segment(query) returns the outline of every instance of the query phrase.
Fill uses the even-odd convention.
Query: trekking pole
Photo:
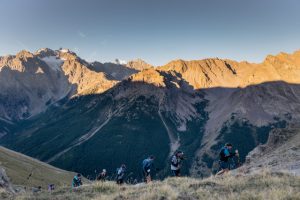
[[[236,150],[237,162],[238,167],[240,167],[240,156],[238,150]]]
[[[95,168],[95,180],[97,180],[97,170]]]
[[[28,183],[25,185],[28,185],[29,180],[33,174],[33,173],[35,169],[32,169],[30,172],[30,173],[26,179],[25,178],[24,184],[24,186],[26,182]]]

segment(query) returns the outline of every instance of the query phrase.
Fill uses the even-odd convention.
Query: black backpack
[[[220,150],[219,157],[221,161],[225,161],[226,159],[224,151],[225,151],[225,148],[224,147]]]

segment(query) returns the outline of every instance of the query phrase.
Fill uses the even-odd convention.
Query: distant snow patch
[[[117,73],[115,72],[114,71],[111,75],[111,76],[116,77]]]
[[[60,49],[59,51],[63,53],[67,53],[71,51],[68,49]]]
[[[178,126],[177,129],[178,131],[183,132],[187,130],[186,125],[184,124],[180,124],[179,128]]]
[[[176,86],[178,88],[180,88],[180,86],[177,82],[171,81],[170,82]]]
[[[44,72],[39,66],[37,70],[35,73],[37,74],[41,73],[42,75]]]
[[[124,65],[127,64],[127,61],[123,60],[118,61],[121,62],[119,63]]]
[[[119,59],[115,59],[115,62],[116,64],[125,65],[127,64],[127,61]]]
[[[50,57],[45,57],[40,60],[44,60],[42,61],[46,62],[47,65],[54,70],[58,71],[62,69],[60,68],[64,61],[60,59],[59,59],[55,56],[48,56]]]
[[[48,49],[46,48],[42,48],[38,50],[37,49],[37,53],[41,53],[42,51],[46,51]]]

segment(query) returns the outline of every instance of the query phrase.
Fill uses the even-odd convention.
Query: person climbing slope
[[[183,158],[184,160],[184,155],[182,151],[177,151],[171,158],[171,168],[172,176],[174,176],[178,177],[182,174],[180,173],[181,171],[181,165]]]
[[[147,158],[143,160],[142,165],[142,172],[144,177],[144,181],[147,183],[150,183],[152,179],[151,178],[151,169],[153,166],[153,164],[155,157],[151,155],[152,156],[150,156]]]
[[[82,185],[81,176],[81,175],[79,172],[78,174],[74,176],[72,183],[72,187],[74,188],[78,187]]]
[[[228,143],[221,149],[221,150],[219,154],[219,166],[220,170],[219,171],[216,175],[221,175],[228,172],[230,168],[229,158],[231,158],[235,156],[239,156],[238,150],[235,151],[235,153],[231,152],[232,148],[232,144]]]
[[[122,164],[120,168],[117,168],[117,179],[116,177],[117,181],[116,179],[117,184],[118,184],[120,185],[124,183],[124,179],[126,171],[126,165],[124,164]]]
[[[103,169],[101,173],[99,174],[98,175],[96,179],[98,180],[96,181],[105,181],[106,179],[107,173],[106,169]]]

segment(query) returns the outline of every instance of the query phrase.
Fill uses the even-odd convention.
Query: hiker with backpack
[[[181,151],[177,151],[171,158],[171,168],[172,176],[177,177],[178,177],[182,174],[180,172],[181,170],[181,163],[184,158],[184,153]]]
[[[116,180],[117,184],[121,185],[122,183],[123,185],[126,171],[126,165],[124,164],[122,164],[120,168],[117,168],[117,176]]]
[[[238,150],[237,149],[234,153],[230,151],[232,150],[232,144],[228,143],[221,149],[219,156],[219,165],[220,169],[218,173],[215,175],[221,175],[228,172],[230,169],[230,164],[229,159],[235,156],[239,156]]]
[[[96,179],[98,181],[105,181],[106,179],[107,173],[106,169],[103,169],[101,173],[99,174],[98,175]]]
[[[55,189],[55,185],[53,184],[49,184],[48,187],[48,191],[51,192]]]
[[[72,183],[72,188],[76,188],[82,185],[81,176],[81,175],[79,172],[78,174],[74,176]]]
[[[152,156],[150,156],[147,158],[143,160],[142,165],[142,172],[144,177],[144,181],[147,183],[150,183],[152,181],[151,176],[151,169],[153,166],[153,164],[155,157],[151,155]]]

